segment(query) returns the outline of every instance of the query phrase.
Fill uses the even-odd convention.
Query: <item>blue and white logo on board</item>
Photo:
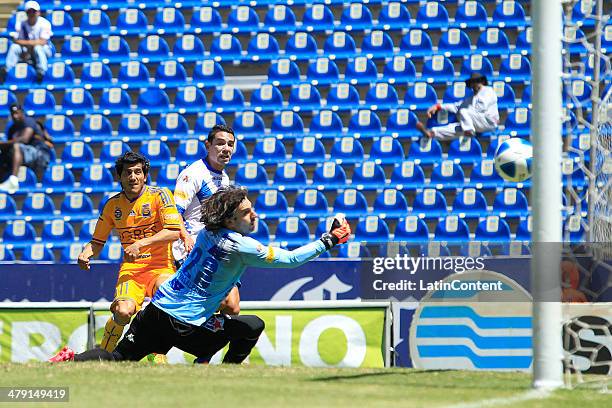
[[[501,281],[503,290],[499,291],[448,290],[436,289],[429,291],[421,301],[414,315],[410,331],[410,354],[414,368],[429,369],[509,370],[529,370],[532,363],[532,299],[528,292],[510,278],[495,272],[483,270],[450,275],[442,282],[486,282]]]

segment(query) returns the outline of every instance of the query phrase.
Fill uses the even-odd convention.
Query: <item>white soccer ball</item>
[[[495,155],[495,167],[499,175],[507,181],[514,182],[521,182],[531,178],[531,167],[533,155],[533,151],[531,143],[527,140],[517,137],[508,139],[500,144],[497,148]]]

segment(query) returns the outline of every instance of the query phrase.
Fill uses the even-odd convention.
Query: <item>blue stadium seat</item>
[[[473,94],[470,88],[467,87],[464,81],[460,80],[461,81],[456,81],[446,88],[443,97],[443,103],[455,103],[460,101]],[[433,118],[437,121],[440,115],[444,111],[439,111],[437,116]],[[448,113],[444,112],[449,117]]]
[[[407,158],[410,160],[414,160],[416,164],[420,163],[427,164],[436,163],[442,160],[442,148],[438,140],[428,138],[422,138],[417,142],[411,142]]]
[[[45,247],[45,244],[37,243],[30,246],[25,247],[23,251],[21,260],[29,262],[55,262],[55,257],[51,249]]]
[[[340,245],[337,256],[340,258],[367,258],[371,257],[371,253],[366,246],[359,242],[349,242],[344,245]]]
[[[575,243],[584,241],[586,232],[584,225],[586,221],[579,215],[575,214],[569,216],[565,221],[563,227],[563,232],[564,242],[568,242]]]
[[[24,166],[20,166],[17,177],[19,181],[19,193],[27,193],[37,191],[38,189],[36,185],[38,180],[36,174],[33,170],[29,168]],[[55,155],[52,150],[52,155],[51,162],[55,162]]]
[[[286,85],[291,85],[300,81],[300,69],[296,63],[287,58],[280,58],[275,62],[271,63],[268,72],[268,79],[273,85],[278,86],[281,84]]]
[[[136,88],[140,88],[148,86],[149,82],[149,73],[145,65],[137,61],[132,61],[125,63],[121,64],[121,68],[118,74],[118,83],[120,83],[122,87]]]
[[[248,153],[247,149],[245,145],[242,141],[237,141],[232,155],[232,159],[228,166],[240,165],[244,164],[248,162]]]
[[[596,6],[597,3],[593,1],[581,0],[576,3],[572,9],[571,18],[572,23],[582,26],[587,27],[592,27],[595,25],[595,21],[594,17],[597,13]]]
[[[594,72],[595,64],[596,60],[593,54],[589,54],[583,58],[584,70],[584,75],[587,80],[594,78]],[[612,25],[609,25],[610,29],[605,29],[608,31],[607,35],[609,36],[610,40],[609,39],[610,44],[604,45],[605,35],[602,38],[602,48],[607,48],[607,50],[612,50]],[[600,67],[604,67],[606,66],[606,60],[604,57],[600,57]],[[607,75],[601,72],[599,73],[605,76]],[[608,72],[607,76],[610,77],[611,74]],[[603,70],[602,68],[599,70]]]
[[[210,52],[213,57],[217,60],[226,59],[230,60],[240,58],[242,55],[242,48],[240,43],[238,39],[230,34],[222,34],[218,37],[214,38],[213,43],[212,41]]]
[[[225,87],[216,90],[213,95],[212,100],[212,105],[216,108],[217,112],[234,111],[242,109],[244,106],[244,97],[240,89],[229,86],[223,86]]]
[[[0,117],[4,117],[8,115],[10,105],[17,103],[17,99],[14,93],[6,89],[0,89]]]
[[[47,131],[54,140],[56,142],[62,142],[72,140],[74,139],[75,130],[72,122],[69,117],[62,115],[54,115],[46,119],[44,124]]]
[[[45,74],[43,81],[47,86],[51,86],[55,88],[60,87],[68,87],[72,86],[75,82],[75,76],[74,72],[70,66],[61,61],[58,61],[51,64],[49,68]]]
[[[388,29],[392,27],[404,28],[407,22],[411,20],[411,16],[409,11],[407,7],[403,4],[398,1],[394,1],[384,4],[382,8],[379,15],[378,22],[383,25],[383,28]]]
[[[343,129],[343,125],[342,120],[338,114],[330,110],[321,110],[313,116],[310,125],[310,134],[315,134],[320,135],[325,138],[328,137],[334,137],[340,135]]]
[[[224,84],[225,80],[225,74],[223,69],[220,64],[212,60],[204,60],[197,62],[194,68],[192,82],[201,88],[207,88]]]
[[[565,187],[571,184],[574,188],[579,189],[585,188],[587,185],[587,181],[585,173],[580,167],[573,159],[569,158],[564,158],[562,162],[562,171],[563,183]]]
[[[307,178],[306,173],[302,166],[296,162],[290,161],[291,162],[280,163],[277,167],[274,177],[274,185],[280,189],[281,187],[285,190],[294,190],[300,188],[302,188],[307,185]]]
[[[459,250],[459,254],[460,256],[476,258],[479,257],[488,257],[492,256],[491,251],[488,246],[480,242],[474,241],[460,245]]]
[[[358,217],[368,213],[368,205],[365,196],[360,191],[350,188],[338,193],[333,205],[333,211],[335,214],[342,213],[347,217]]]
[[[315,40],[310,34],[302,32],[297,32],[290,38],[285,47],[285,56],[293,57],[301,60],[311,58],[317,57],[317,43]]]
[[[305,221],[297,217],[292,216],[285,219],[278,224],[275,235],[275,241],[279,243],[281,247],[287,248],[291,249],[302,245],[310,241],[310,232],[308,226]]]
[[[79,229],[78,240],[82,242],[89,242],[91,239],[98,219],[91,219],[83,222]],[[108,195],[106,198],[108,199]],[[99,209],[102,210],[102,208]]]
[[[142,33],[147,32],[147,27],[148,23],[145,14],[141,11],[137,9],[127,9],[120,13],[117,19],[116,29],[122,36],[128,34],[138,34]]]
[[[438,191],[432,188],[427,188],[422,191],[417,193],[415,197],[412,209],[413,213],[417,214],[422,218],[435,218],[445,216],[447,213],[447,203],[445,197],[441,191]]]
[[[403,109],[398,109],[387,118],[386,129],[387,133],[395,137],[402,137],[400,138],[416,136],[420,134],[415,127],[418,119],[415,113],[407,109],[401,108]]]
[[[258,114],[252,111],[244,111],[236,116],[233,122],[233,129],[235,134],[244,136],[247,135],[251,136],[255,138],[259,137],[265,133],[265,124],[263,118]]]
[[[65,192],[72,191],[74,188],[75,179],[71,170],[61,165],[52,165],[48,167],[43,176],[42,185],[46,192],[50,194],[60,192]]]
[[[17,209],[15,201],[12,196],[6,193],[0,193],[0,220],[5,220],[12,219],[18,217]]]
[[[326,106],[334,110],[349,110],[357,108],[360,102],[359,93],[355,87],[347,83],[339,83],[335,85],[332,85],[327,96]]]
[[[449,147],[448,154],[448,160],[452,160],[456,162],[465,163],[474,163],[482,160],[482,154],[483,156],[482,148],[477,138],[467,137],[462,137],[452,141]]]
[[[193,30],[197,33],[206,32],[220,32],[222,25],[222,19],[219,11],[215,8],[206,6],[208,7],[195,7],[190,21],[190,25]]]
[[[255,10],[247,6],[241,5],[233,9],[232,9],[228,16],[227,21],[227,25],[232,28],[233,32],[245,31],[247,32],[252,31],[256,31],[259,27],[259,19],[257,14]]]
[[[71,62],[74,63],[85,62],[90,60],[92,56],[92,49],[91,45],[87,39],[83,37],[79,36],[71,36],[69,40],[64,42],[60,52],[63,60],[67,63]]]
[[[425,183],[425,178],[423,170],[419,164],[415,161],[404,161],[395,165],[391,177],[391,183],[401,189],[415,189],[422,188]]]
[[[387,110],[395,108],[399,105],[399,98],[396,90],[393,86],[386,82],[380,82],[372,85],[365,98],[365,102],[371,106],[371,109],[379,110]]]
[[[374,215],[370,215],[359,221],[356,228],[354,240],[358,242],[367,242],[368,244],[379,243],[386,243],[390,241],[389,229],[385,221],[381,218]]]
[[[87,89],[96,88],[107,88],[112,86],[113,80],[112,72],[109,66],[99,61],[84,64],[81,73],[81,85]]]
[[[271,126],[271,131],[273,134],[287,136],[302,136],[304,133],[304,127],[303,122],[300,116],[296,113],[292,111],[284,110],[286,111],[280,111],[280,114],[274,116]]]
[[[590,107],[591,103],[591,99],[592,87],[589,83],[581,79],[573,79],[569,85],[569,90],[568,87],[564,87],[563,90],[564,105],[570,108],[575,107]]]
[[[430,183],[440,189],[453,189],[462,187],[465,183],[465,176],[463,170],[460,165],[450,160],[445,160],[433,166]]]
[[[70,116],[73,115],[82,115],[90,112],[94,110],[94,103],[93,96],[86,90],[82,88],[73,88],[67,90],[64,95],[64,98],[62,102],[62,109],[66,115]]]
[[[123,259],[123,250],[121,244],[116,242],[107,242],[100,254],[99,258],[101,261],[105,261],[113,263],[120,263]]]
[[[429,241],[429,230],[424,220],[414,215],[410,215],[402,219],[400,219],[396,225],[394,233],[394,241],[404,242],[408,242],[412,243],[417,242],[424,243]]]
[[[437,103],[437,96],[434,88],[430,85],[424,82],[416,82],[413,86],[409,87],[406,93],[404,101],[405,106],[412,110],[423,110],[428,108],[432,105]]]
[[[91,191],[103,191],[101,192],[112,191],[115,187],[112,172],[100,164],[93,164],[84,169],[81,175],[80,182],[81,187],[87,190],[91,189]]]
[[[477,1],[466,1],[462,4],[459,4],[454,16],[456,25],[457,23],[462,29],[469,28],[475,28],[484,29],[488,24],[488,16],[484,5]]]
[[[15,260],[15,256],[14,252],[3,244],[0,244],[0,261],[3,262],[11,262]]]
[[[270,241],[270,236],[269,229],[265,221],[259,218],[256,223],[255,228],[249,235],[252,238],[265,245],[267,245]]]
[[[531,51],[532,41],[533,40],[532,29],[531,27],[526,27],[525,30],[521,31],[517,37],[514,52],[519,52],[524,55],[528,55]]]
[[[165,162],[161,167],[158,173],[156,178],[157,186],[166,187],[173,191],[176,184],[176,180],[180,172],[180,165],[177,163],[171,163]]]
[[[206,156],[206,149],[204,143],[196,139],[189,139],[187,140],[181,140],[177,149],[175,157],[176,161],[182,166],[188,165]]]
[[[426,59],[422,69],[422,75],[421,79],[430,83],[435,82],[447,82],[455,79],[455,74],[453,65],[450,59],[445,57],[442,55],[435,55],[430,59]]]
[[[524,56],[515,53],[510,55],[506,58],[502,58],[499,73],[499,77],[507,82],[520,82],[529,81],[531,78],[531,68],[529,60]]]
[[[24,101],[23,107],[28,114],[44,115],[54,113],[56,103],[52,93],[44,89],[34,89],[29,92]]]
[[[249,41],[247,48],[247,53],[253,61],[255,61],[278,58],[280,51],[280,47],[278,42],[275,37],[268,33],[259,33]]]
[[[187,80],[187,74],[184,67],[179,63],[173,60],[169,60],[161,63],[157,68],[155,78],[155,82],[160,88],[177,87],[184,85]]]
[[[294,146],[291,158],[301,164],[314,164],[322,162],[326,160],[326,152],[323,143],[319,140],[312,136],[308,136],[301,139],[297,140]]]
[[[335,62],[327,57],[319,57],[308,65],[307,74],[306,76],[309,81],[314,84],[329,84],[336,83],[339,79],[339,71]]]
[[[177,109],[179,113],[183,114],[189,112],[195,112],[200,111],[203,106],[206,106],[206,97],[203,91],[194,86],[187,86],[183,88],[178,90],[175,97],[174,104],[175,109]]]
[[[346,28],[347,30],[354,29],[364,29],[372,27],[372,14],[365,4],[354,2],[356,3],[351,3],[346,7],[344,9],[340,17],[340,21],[343,26],[351,26]]]
[[[330,159],[338,163],[359,163],[364,161],[364,150],[362,145],[359,140],[349,136],[345,136],[335,142],[330,153]]]
[[[416,79],[416,69],[413,63],[403,55],[395,56],[384,66],[383,77],[391,83],[402,82],[414,82]]]
[[[149,159],[151,167],[160,167],[165,164],[171,162],[171,153],[169,148],[167,144],[160,140],[150,140],[146,141],[143,141],[139,150],[140,153],[144,155]]]
[[[220,114],[212,112],[207,112],[197,118],[194,129],[194,133],[197,135],[201,135],[206,136],[209,132],[212,127],[217,124],[226,124],[226,122]]]
[[[317,166],[313,175],[313,184],[317,186],[317,188],[322,189],[324,188],[334,190],[344,188],[347,184],[346,173],[342,167],[333,162],[324,162]]]
[[[362,56],[349,60],[345,72],[345,80],[349,80],[351,84],[364,83],[373,82],[377,80],[378,76],[376,65],[372,59]]]
[[[294,29],[296,26],[296,17],[290,6],[282,4],[274,4],[268,11],[265,16],[264,25],[274,31],[278,30],[282,30],[284,31]]]
[[[157,124],[156,133],[157,136],[166,136],[170,139],[181,139],[187,137],[189,131],[189,127],[187,122],[184,117],[177,113],[169,113],[165,114],[162,114]]]
[[[363,161],[356,164],[352,177],[351,185],[357,189],[370,190],[379,188],[382,185],[386,185],[386,179],[384,171],[382,167],[374,161]]]
[[[387,188],[378,194],[374,202],[373,208],[373,212],[381,217],[387,219],[404,217],[408,212],[408,204],[403,193],[394,188]]]
[[[185,20],[183,15],[179,9],[172,7],[165,7],[156,13],[153,24],[153,29],[157,31],[158,34],[181,33],[185,30]]]
[[[511,85],[502,81],[494,81],[491,85],[495,92],[497,96],[498,100],[498,109],[508,109],[516,106],[516,98],[514,90]]]
[[[529,22],[527,18],[524,10],[519,1],[509,0],[505,0],[498,4],[493,13],[492,18],[493,23],[501,27],[524,27]]]
[[[250,162],[241,167],[239,167],[235,176],[235,182],[237,185],[241,185],[253,190],[266,188],[268,185],[268,179],[267,174],[263,166],[257,164],[257,163]]]
[[[433,55],[433,47],[431,38],[427,32],[420,29],[411,29],[408,33],[404,35],[400,44],[400,50],[405,53],[407,58],[412,57],[424,57]]]
[[[602,34],[601,43],[601,47],[603,48],[609,53],[612,48],[612,24],[608,24],[604,29],[604,33]]]
[[[308,30],[330,30],[334,29],[334,16],[332,12],[326,5],[322,4],[314,4],[311,8],[307,8],[302,19],[303,28],[304,27]]]
[[[475,233],[475,241],[498,242],[511,242],[511,235],[510,228],[505,220],[495,215],[485,217],[487,218],[480,222],[477,227]]]
[[[288,100],[288,104],[295,110],[303,110],[308,111],[317,109],[321,107],[321,97],[317,88],[307,83],[303,83],[296,86],[292,87]]]
[[[464,60],[463,64],[461,69],[460,78],[464,80],[469,78],[473,73],[478,73],[487,77],[488,78],[494,77],[494,73],[493,66],[490,60],[486,57],[479,54],[472,54]]]
[[[129,46],[126,40],[120,36],[112,35],[102,41],[100,45],[98,50],[99,58],[101,58],[103,63],[114,62],[119,62],[129,60],[130,56],[129,57],[130,50]]]
[[[529,215],[529,207],[527,198],[523,192],[514,188],[507,188],[499,192],[495,198],[493,205],[493,213],[503,218],[512,218],[525,217]]]
[[[45,222],[41,236],[42,241],[46,244],[51,244],[55,248],[61,248],[66,246],[73,242],[75,238],[75,233],[71,224],[65,220],[57,219],[58,220],[47,221]],[[87,213],[87,218],[92,218],[91,208],[88,215]],[[72,214],[67,215],[71,217],[71,221],[73,219]],[[74,193],[78,194],[82,195],[82,193]],[[88,202],[91,206],[91,201]]]
[[[192,34],[185,34],[177,39],[173,47],[173,56],[178,59],[179,62],[182,62],[186,60],[194,60],[199,61],[203,56],[205,51],[205,47],[200,38]]]
[[[452,255],[449,248],[446,244],[446,242],[436,241],[431,241],[426,244],[420,245],[418,254],[419,256],[436,257],[448,257]]]
[[[357,51],[355,42],[351,35],[346,32],[342,31],[336,31],[326,39],[323,48],[324,54],[332,56],[338,58],[346,58],[351,57],[355,55]]]
[[[93,36],[102,35],[111,32],[111,24],[110,19],[104,11],[96,9],[91,10],[85,10],[82,15],[79,26],[80,26],[80,32],[85,36]]]
[[[61,161],[65,166],[67,164],[75,168],[80,168],[89,167],[93,163],[94,157],[93,151],[89,144],[79,141],[67,142],[62,152]]]
[[[355,137],[359,136],[364,137],[368,136],[373,137],[380,135],[382,132],[382,127],[380,119],[377,114],[373,111],[361,109],[351,116],[348,127],[349,133],[353,133]]]
[[[18,63],[12,68],[8,71],[6,76],[5,83],[13,89],[17,88],[24,87],[30,88],[34,82],[36,78],[36,72],[33,67],[26,63]]]
[[[444,5],[435,1],[428,1],[419,8],[419,11],[416,17],[416,24],[420,26],[424,29],[432,29],[448,27],[449,23],[449,17],[448,12],[444,6]]]
[[[466,242],[470,240],[469,229],[465,221],[454,215],[450,215],[440,219],[435,229],[434,238],[435,241],[452,242]]]
[[[266,190],[264,192],[260,192],[254,204],[255,210],[262,218],[270,219],[270,218],[274,219],[286,216],[289,212],[289,208],[287,200],[284,194],[276,189]]]
[[[362,39],[361,52],[365,54],[369,57],[387,57],[394,52],[394,46],[393,41],[389,34],[381,30],[373,30]]]
[[[23,216],[28,220],[42,220],[51,218],[54,216],[55,206],[52,199],[47,195],[43,193],[32,193],[27,196],[23,204],[22,209]]]
[[[104,142],[103,144],[99,159],[101,163],[106,164],[114,165],[115,161],[120,157],[127,152],[131,150],[127,143],[118,140],[114,140],[116,141]]]
[[[127,91],[123,90],[118,87],[114,87],[108,89],[104,91],[100,99],[99,109],[106,115],[115,114],[119,114],[131,110],[131,99]]]
[[[302,218],[309,219],[323,217],[328,214],[328,203],[324,194],[318,190],[309,188],[300,193],[296,196],[294,208],[294,214],[298,215]]]
[[[78,257],[83,247],[83,243],[79,242],[75,242],[65,247],[62,251],[60,257],[60,263],[65,264],[72,264],[77,263]]]
[[[169,98],[167,94],[164,90],[160,89],[153,88],[149,88],[140,93],[138,97],[137,104],[138,110],[144,115],[161,113],[167,111],[169,107],[170,103]]]
[[[479,189],[494,189],[504,184],[504,182],[495,169],[493,159],[483,159],[482,161],[475,164],[470,175],[470,180],[468,184],[470,186]]]
[[[498,28],[490,27],[479,36],[476,47],[483,55],[497,56],[498,55],[506,55],[510,53],[510,47],[508,38],[505,33],[505,32]]]
[[[448,57],[452,56],[456,57],[470,55],[472,51],[470,39],[466,33],[460,29],[452,28],[443,33],[438,43],[438,51]]]
[[[524,137],[530,135],[530,125],[531,113],[529,109],[520,107],[509,112],[504,125],[506,134],[507,132],[512,136]]]
[[[23,220],[17,220],[13,221],[8,221],[4,229],[2,240],[5,245],[11,245],[16,248],[21,249],[34,244],[36,237],[36,232],[33,226],[29,223]]]
[[[112,126],[108,118],[100,114],[94,114],[92,115],[86,116],[81,125],[80,132],[81,138],[89,138],[95,141],[101,141],[110,139],[112,136]],[[92,154],[92,160],[93,158],[93,152]]]
[[[286,150],[282,141],[273,136],[271,137],[264,137],[257,142],[254,147],[252,159],[263,165],[270,165],[284,162],[286,159]]]
[[[452,213],[466,219],[480,218],[488,213],[487,201],[482,192],[473,188],[466,188],[456,193],[456,194],[452,207]]]
[[[401,144],[398,139],[396,139],[390,136],[384,136],[375,140],[371,147],[370,154],[370,159],[383,164],[393,164],[402,161],[404,157],[404,152]]]

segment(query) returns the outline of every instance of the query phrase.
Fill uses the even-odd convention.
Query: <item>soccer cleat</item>
[[[54,362],[73,361],[74,359],[75,353],[72,349],[67,346],[64,346],[55,356],[51,357],[48,361],[50,362]]]
[[[420,131],[425,137],[432,138],[434,137],[434,132],[429,129],[422,123],[421,122],[417,122],[416,125],[416,129]]]
[[[16,176],[12,175],[8,177],[8,179],[1,183],[0,184],[0,191],[15,191],[19,189],[19,180]]]

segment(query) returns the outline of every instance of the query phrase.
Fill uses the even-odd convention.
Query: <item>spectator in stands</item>
[[[428,118],[433,117],[438,111],[443,110],[456,114],[457,118],[459,122],[450,123],[444,126],[440,126],[429,129],[421,122],[417,122],[416,127],[424,136],[444,140],[454,139],[463,136],[473,137],[476,133],[493,131],[498,126],[499,120],[499,116],[497,102],[497,97],[492,87],[488,86],[488,82],[487,77],[479,73],[474,73],[465,82],[467,86],[473,90],[473,96],[468,97],[461,101],[456,103],[437,104],[430,107],[427,111]]]
[[[19,189],[19,182],[17,177],[20,166],[24,165],[34,170],[40,180],[50,161],[53,147],[51,140],[44,128],[32,117],[26,116],[21,106],[16,104],[12,104],[9,109],[13,122],[7,132],[7,142],[0,142],[0,151],[1,161],[11,163],[10,175],[7,180],[0,184],[0,190],[6,191]]]
[[[35,66],[37,82],[41,82],[48,68],[48,58],[52,56],[52,49],[50,41],[53,34],[51,23],[46,19],[40,16],[41,12],[40,5],[35,1],[27,1],[25,4],[27,19],[23,20],[17,19],[14,29],[11,33],[14,42],[9,49],[6,58],[6,68],[3,68],[0,73],[0,80],[3,82],[7,71],[14,67],[20,61],[28,61],[33,60],[33,65]]]

